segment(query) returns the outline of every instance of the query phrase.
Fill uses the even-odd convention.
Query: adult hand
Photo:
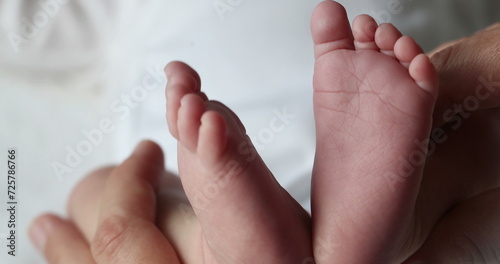
[[[421,248],[404,263],[500,263],[500,228],[497,223],[500,219],[500,167],[498,163],[500,156],[500,74],[500,24],[496,24],[467,38],[445,44],[430,53],[431,59],[438,71],[440,78],[440,94],[434,115],[434,127],[445,131],[446,141],[435,145],[435,151],[427,160],[419,201],[423,204],[434,204],[444,196],[463,198],[454,200],[454,207],[448,208],[448,212],[442,216]]]
[[[92,220],[95,225],[95,231],[90,234],[79,228],[79,224],[50,214],[41,216],[34,221],[30,230],[30,236],[35,244],[44,254],[49,263],[53,264],[74,263],[168,263],[176,264],[181,263],[172,246],[160,230],[155,226],[156,208],[156,195],[155,191],[158,187],[160,179],[164,172],[164,158],[161,150],[156,144],[149,142],[142,142],[125,162],[112,170],[102,186],[102,200],[98,201],[94,200],[97,209]],[[86,201],[79,201],[77,207],[86,208]]]
[[[156,218],[154,222],[158,228],[171,244],[175,250],[181,263],[191,263],[195,264],[202,263],[201,244],[195,242],[200,239],[200,228],[199,223],[193,211],[185,194],[179,178],[169,172],[165,172],[161,178],[158,189],[156,192]],[[98,232],[99,226],[98,220],[100,212],[101,203],[106,199],[105,194],[107,189],[106,184],[111,178],[117,167],[105,167],[94,171],[87,175],[83,179],[74,189],[69,200],[68,207],[68,213],[69,217],[86,241],[92,241]],[[153,242],[145,241],[140,245],[138,240],[135,246],[151,246]]]

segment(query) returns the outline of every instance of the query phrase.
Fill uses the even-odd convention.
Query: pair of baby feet
[[[223,104],[209,99],[201,90],[201,79],[194,70],[180,62],[170,63],[166,68],[167,78],[167,120],[171,134],[178,140],[179,171],[182,183],[199,222],[199,246],[205,263],[298,263],[386,263],[401,262],[420,246],[429,230],[423,230],[419,224],[421,217],[416,205],[426,150],[415,142],[424,142],[429,136],[432,123],[432,114],[437,95],[437,75],[428,58],[411,38],[404,36],[390,24],[377,25],[371,17],[363,15],[356,18],[351,29],[344,7],[333,1],[326,1],[319,4],[312,17],[311,30],[315,46],[314,101],[317,146],[313,172],[312,195],[312,219],[278,183],[257,153],[237,116]]]

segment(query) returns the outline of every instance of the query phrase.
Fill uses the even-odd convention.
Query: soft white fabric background
[[[261,154],[278,179],[305,207],[309,208],[309,183],[314,151],[314,131],[311,98],[311,82],[313,66],[312,45],[309,35],[309,21],[313,8],[320,1],[254,0],[229,1],[221,0],[217,2],[238,4],[221,16],[214,9],[213,0],[69,1],[44,0],[40,1],[0,0],[0,173],[5,176],[7,148],[16,147],[19,153],[18,194],[20,202],[18,212],[18,257],[7,256],[5,249],[7,228],[6,211],[0,213],[0,263],[45,263],[29,242],[26,229],[35,216],[45,211],[63,214],[66,200],[73,186],[90,170],[102,165],[119,162],[126,157],[136,143],[145,138],[153,139],[162,145],[166,153],[168,169],[177,171],[175,141],[169,136],[164,119],[164,85],[166,80],[161,74],[164,64],[172,60],[182,60],[193,66],[202,76],[204,89],[210,97],[224,102],[240,116],[257,145]],[[407,34],[415,37],[427,50],[445,41],[465,36],[499,19],[500,1],[432,0],[353,0],[341,1],[348,9],[351,18],[360,13],[371,13],[381,22],[393,22]],[[65,164],[69,149],[75,149],[86,140],[85,133],[99,128],[99,123],[105,119],[111,120],[115,131],[103,134],[102,140],[68,172],[58,177],[52,166],[55,162]],[[296,116],[282,131],[271,131],[269,123],[277,111],[283,111]],[[26,41],[18,45],[12,43],[13,33],[21,36],[27,21],[40,25],[26,36]],[[0,203],[6,203],[6,180],[0,180]],[[121,99],[132,94],[138,101],[128,106]],[[51,9],[43,9],[44,4],[51,3]],[[144,78],[149,89],[142,89]]]

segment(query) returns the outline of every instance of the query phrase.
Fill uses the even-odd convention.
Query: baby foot
[[[295,263],[299,264],[312,255],[310,240],[310,220],[308,215],[292,197],[280,186],[257,153],[250,141],[241,122],[233,112],[221,103],[210,100],[200,91],[200,79],[197,73],[187,65],[179,62],[172,62],[165,68],[169,81],[167,87],[167,118],[171,134],[178,139],[178,154],[179,172],[183,186],[200,224],[199,244],[202,249],[203,263]]]
[[[313,190],[312,203],[314,250],[317,263],[401,263],[421,241],[415,220],[417,213],[415,203],[420,184],[426,151],[425,141],[429,136],[432,120],[432,113],[437,94],[437,75],[428,58],[411,38],[404,36],[390,24],[377,25],[371,17],[363,15],[356,18],[351,31],[344,7],[333,1],[323,1],[313,13],[311,29],[315,45],[314,106],[316,125],[317,147],[313,175]]]

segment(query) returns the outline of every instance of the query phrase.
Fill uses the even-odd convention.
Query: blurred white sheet
[[[26,229],[35,216],[46,210],[63,214],[66,200],[72,188],[86,172],[98,166],[121,161],[139,140],[149,137],[161,144],[166,152],[168,169],[176,171],[176,142],[169,136],[164,119],[164,85],[166,81],[162,74],[163,65],[172,60],[182,60],[193,66],[202,76],[203,88],[210,97],[224,102],[240,116],[264,159],[280,182],[304,207],[309,208],[309,186],[314,150],[314,130],[311,100],[312,56],[312,43],[309,36],[309,21],[313,8],[319,1],[254,0],[167,1],[159,0],[130,1],[2,0],[0,4],[0,107],[0,159],[6,160],[7,147],[16,147],[19,152],[19,166],[18,257],[11,257],[0,250],[0,263],[45,263],[29,242]],[[475,1],[459,0],[434,1],[388,0],[343,0],[352,18],[359,13],[371,13],[381,22],[392,22],[429,49],[445,41],[465,36],[499,19],[500,2],[492,0]],[[276,113],[284,111],[294,116],[284,130],[273,131],[268,124]],[[7,227],[6,210],[0,213],[0,247],[5,248]],[[5,180],[0,183],[0,203],[6,202]],[[225,4],[225,12],[215,8],[214,3]],[[6,168],[2,160],[0,170],[5,173]]]

